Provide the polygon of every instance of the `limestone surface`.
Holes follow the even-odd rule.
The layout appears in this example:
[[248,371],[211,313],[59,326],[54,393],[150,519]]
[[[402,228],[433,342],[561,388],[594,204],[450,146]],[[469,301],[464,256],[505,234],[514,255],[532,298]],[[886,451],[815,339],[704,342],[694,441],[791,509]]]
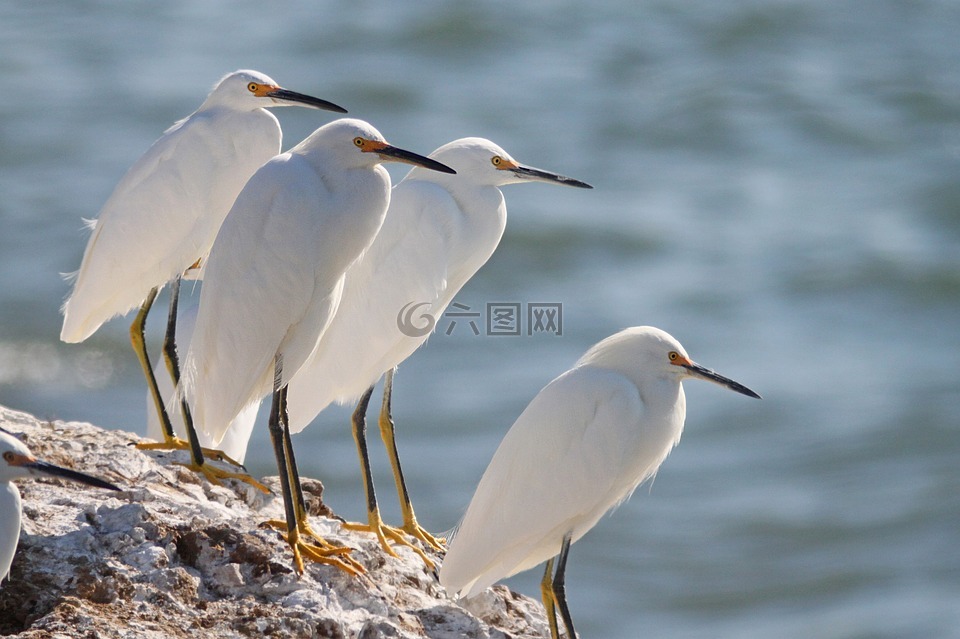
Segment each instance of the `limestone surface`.
[[470,638],[545,637],[549,635],[541,604],[498,585],[463,605],[447,597],[432,571],[408,548],[397,548],[399,560],[386,555],[371,534],[347,532],[322,500],[322,485],[316,480],[303,480],[313,528],[332,541],[354,548],[353,557],[366,567],[367,575],[354,578],[333,567],[309,563],[302,577],[293,572],[290,549],[275,530],[261,526],[265,520],[284,517],[277,477],[263,480],[275,493],[267,496],[240,482],[217,487],[174,462],[185,459],[180,453],[143,452],[133,447],[141,439],[131,433],[104,430],[85,423],[39,421],[31,415],[0,407],[0,425],[20,437],[37,457],[107,479],[125,490],[115,493],[48,478],[17,482],[23,497],[24,523],[9,579],[0,586],[0,635],[29,639],[54,638],[138,639],[255,637],[408,638]]

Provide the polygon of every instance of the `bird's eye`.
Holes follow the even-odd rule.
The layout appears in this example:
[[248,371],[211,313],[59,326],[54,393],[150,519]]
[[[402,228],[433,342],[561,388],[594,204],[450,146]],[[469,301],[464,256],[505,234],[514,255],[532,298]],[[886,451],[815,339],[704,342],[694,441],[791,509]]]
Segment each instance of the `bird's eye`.
[[252,82],[250,83],[249,83],[247,87],[248,89],[251,93],[255,93],[259,89],[259,85],[256,83]]
[[678,352],[674,351],[670,351],[668,355],[670,361],[676,361],[680,356]]
[[361,137],[358,137],[354,138],[353,142],[358,148],[362,148],[364,145],[365,140]]
[[500,156],[494,156],[491,160],[492,164],[496,167],[500,167],[503,162],[503,158]]
[[11,451],[7,451],[3,453],[3,459],[8,462],[13,462],[15,458],[15,454]]

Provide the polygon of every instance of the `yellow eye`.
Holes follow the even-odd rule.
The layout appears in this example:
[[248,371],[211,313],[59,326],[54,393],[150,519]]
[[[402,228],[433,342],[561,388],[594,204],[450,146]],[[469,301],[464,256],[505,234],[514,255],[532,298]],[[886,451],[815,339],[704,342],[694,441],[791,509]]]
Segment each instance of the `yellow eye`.
[[247,85],[248,90],[252,93],[256,93],[260,86],[256,83],[252,82]]
[[362,148],[365,144],[365,140],[361,137],[358,137],[354,138],[353,142],[358,148]]
[[500,156],[494,156],[491,160],[492,164],[496,167],[500,167],[503,162],[503,158]]
[[14,452],[10,451],[5,451],[2,458],[8,462],[13,462],[15,458]]
[[680,356],[678,352],[674,351],[670,351],[668,355],[670,361],[676,361]]

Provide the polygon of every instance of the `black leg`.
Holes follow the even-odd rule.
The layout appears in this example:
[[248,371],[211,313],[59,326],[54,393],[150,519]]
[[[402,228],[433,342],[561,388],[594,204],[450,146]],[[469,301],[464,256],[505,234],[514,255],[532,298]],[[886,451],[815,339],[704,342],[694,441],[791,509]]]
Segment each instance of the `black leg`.
[[371,386],[360,399],[352,416],[353,435],[358,449],[367,502],[368,513],[378,512],[378,507],[366,441],[366,421],[365,416],[374,387]]
[[289,423],[287,409],[287,386],[283,386],[280,390],[278,415],[282,428],[284,445],[287,461],[287,468],[291,485],[292,493],[295,498],[295,511],[299,521],[306,521],[307,515],[302,486],[293,448],[291,435],[289,429]]
[[158,293],[158,288],[154,287],[142,304],[130,328],[130,335],[132,346],[137,356],[148,384],[148,388],[156,410],[159,416],[162,429],[167,442],[175,439],[172,424],[165,408],[165,404],[158,387],[156,379],[146,347],[144,334],[146,319]]
[[[165,362],[175,388],[179,388],[180,380],[180,371],[179,358],[176,343],[176,329],[181,278],[178,276],[171,284],[168,320],[163,346]],[[192,419],[192,415],[186,400],[181,397],[180,404],[193,463],[200,467],[204,462],[204,455]]]
[[280,417],[282,409],[282,390],[279,386],[281,364],[278,358],[276,365],[276,373],[270,413],[268,421],[268,426],[275,455],[277,462],[287,527],[287,538],[294,553],[295,568],[301,575],[304,569],[299,550],[299,534],[295,502],[292,494],[288,460],[286,453],[285,428]]
[[572,619],[568,607],[565,594],[565,569],[571,541],[569,533],[564,538],[560,553],[557,560],[557,567],[552,589],[557,608],[564,622],[568,635],[568,639],[576,639],[576,634],[574,628]]

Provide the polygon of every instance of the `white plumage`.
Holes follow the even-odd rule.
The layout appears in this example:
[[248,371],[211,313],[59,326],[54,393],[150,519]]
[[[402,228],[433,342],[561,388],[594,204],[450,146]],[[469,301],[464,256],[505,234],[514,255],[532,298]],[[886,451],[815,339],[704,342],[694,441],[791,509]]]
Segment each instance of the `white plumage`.
[[453,172],[448,166],[388,145],[379,132],[366,122],[344,118],[320,128],[294,148],[264,164],[250,179],[222,224],[207,263],[196,326],[185,361],[183,391],[199,428],[217,444],[240,412],[260,402],[261,398],[273,390],[273,404],[269,425],[281,479],[287,522],[288,541],[293,549],[296,569],[303,572],[301,552],[354,573],[362,571],[360,564],[317,553],[300,540],[300,532],[307,534],[305,505],[299,500],[300,489],[285,417],[287,385],[319,343],[340,302],[345,272],[369,246],[382,225],[390,200],[390,176],[380,163],[391,159]]
[[256,71],[240,70],[221,79],[197,111],[170,127],[124,175],[95,220],[72,291],[63,308],[64,320],[60,338],[66,342],[81,342],[95,332],[103,323],[140,305],[153,288],[165,285],[207,254],[221,223],[241,189],[256,169],[280,151],[281,130],[277,119],[263,108],[295,104],[343,111],[329,103],[279,88],[274,80]]
[[652,476],[680,439],[685,417],[685,401],[681,380],[690,377],[704,378],[754,398],[756,393],[691,361],[681,345],[669,334],[653,327],[634,327],[613,335],[590,348],[571,369],[553,380],[531,401],[504,438],[483,475],[440,569],[440,582],[450,593],[470,597],[502,579],[558,556],[565,541],[576,543],[606,512],[626,499],[638,485]]

